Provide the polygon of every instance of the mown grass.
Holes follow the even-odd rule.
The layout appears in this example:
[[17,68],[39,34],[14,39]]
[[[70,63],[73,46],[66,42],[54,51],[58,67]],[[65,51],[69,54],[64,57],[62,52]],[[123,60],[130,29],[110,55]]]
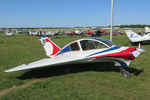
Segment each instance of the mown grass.
[[[14,85],[18,85],[23,83],[27,81],[25,80],[26,81],[17,80],[19,79],[15,78],[16,76],[17,75],[21,75],[22,73],[23,72],[11,73],[5,73],[4,70],[17,66],[23,63],[28,63],[42,58],[45,57],[43,48],[42,47],[40,43],[37,39],[38,39],[37,37],[21,36],[13,36],[11,37],[0,37],[0,85],[0,89],[2,89],[10,87]],[[5,45],[5,40],[7,40],[7,42]]]
[[[150,65],[149,61],[150,51],[150,45],[141,45],[147,52],[134,60],[130,66],[131,67],[126,69],[131,72],[132,77],[129,79],[122,78],[119,72],[119,69],[112,66],[108,64],[89,64],[73,65],[69,65],[76,69],[70,74],[64,74],[62,67],[58,67],[42,69],[30,70],[21,71],[9,73],[5,73],[4,70],[14,67],[21,64],[26,63],[32,62],[46,57],[43,49],[38,38],[40,37],[35,37],[22,35],[20,36],[4,37],[0,37],[0,90],[4,89],[9,88],[15,85],[19,85],[31,80],[42,78],[49,77],[48,80],[43,81],[35,83],[26,88],[18,89],[14,91],[4,95],[5,96],[0,97],[1,100],[41,100],[123,100],[150,100]],[[61,47],[74,40],[78,39],[83,37],[74,37],[60,36],[57,38],[52,36],[52,40]],[[137,47],[137,45],[132,45],[129,41],[125,34],[118,37],[113,37],[113,42],[118,45],[125,46],[132,46]],[[103,36],[101,37],[109,39],[109,36]],[[7,40],[7,44],[4,43],[5,40]],[[98,66],[101,68],[97,71]]]

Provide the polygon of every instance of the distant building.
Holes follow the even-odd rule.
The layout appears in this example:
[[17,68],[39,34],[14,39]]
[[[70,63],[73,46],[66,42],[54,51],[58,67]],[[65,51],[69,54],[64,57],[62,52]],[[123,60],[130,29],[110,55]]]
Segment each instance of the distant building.
[[121,29],[118,27],[114,27],[115,30]]

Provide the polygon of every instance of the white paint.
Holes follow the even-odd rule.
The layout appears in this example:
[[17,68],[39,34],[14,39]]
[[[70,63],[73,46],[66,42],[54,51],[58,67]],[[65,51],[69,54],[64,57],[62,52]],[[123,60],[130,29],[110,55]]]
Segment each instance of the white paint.
[[46,55],[49,56],[53,53],[53,46],[50,42],[46,42],[44,46],[45,52],[46,50]]

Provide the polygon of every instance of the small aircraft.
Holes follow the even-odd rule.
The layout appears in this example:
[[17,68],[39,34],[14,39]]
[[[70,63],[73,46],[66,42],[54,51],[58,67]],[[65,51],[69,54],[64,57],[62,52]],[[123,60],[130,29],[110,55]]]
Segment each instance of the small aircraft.
[[53,36],[57,33],[53,31],[47,31],[49,32],[45,33],[45,35],[49,36]]
[[7,31],[6,30],[6,34],[5,32],[6,36],[11,36],[15,33]]
[[145,31],[146,33],[150,33],[150,28],[149,27],[145,27]]
[[120,31],[114,30],[113,32],[113,36],[118,36],[119,32]]
[[37,36],[38,32],[36,31],[31,31],[33,32],[29,31],[29,34],[35,36]]
[[84,31],[82,30],[75,30],[75,34],[78,35],[82,34]]
[[147,40],[150,44],[150,33],[144,33],[143,35],[139,35],[134,32],[130,30],[127,30],[125,31],[127,35],[131,42],[135,43],[136,42],[147,42]]
[[145,52],[145,50],[140,48],[126,47],[117,46],[113,43],[110,41],[103,38],[86,38],[77,40],[70,43],[64,47],[62,49],[58,46],[51,40],[47,37],[43,37],[40,39],[45,51],[47,56],[52,58],[47,58],[27,64],[23,64],[14,68],[7,70],[4,71],[6,72],[10,72],[28,69],[30,69],[42,67],[57,65],[70,64],[85,63],[104,62],[112,62],[116,65],[114,66],[122,66],[121,69],[122,70],[121,72],[123,77],[128,78],[130,77],[130,73],[123,68],[129,66],[132,61],[137,57],[143,53]]
[[[92,36],[91,37],[99,36],[104,35],[110,35],[108,34],[110,33],[105,30],[94,30],[93,32],[90,30],[88,30],[88,34]],[[113,36],[114,36],[114,35],[113,34]]]
[[93,32],[90,30],[88,30],[88,34],[92,36],[90,37],[96,37],[101,36],[101,34],[100,30],[94,30]]
[[75,35],[76,35],[84,37],[84,36],[86,32],[85,30],[76,30],[74,31]]

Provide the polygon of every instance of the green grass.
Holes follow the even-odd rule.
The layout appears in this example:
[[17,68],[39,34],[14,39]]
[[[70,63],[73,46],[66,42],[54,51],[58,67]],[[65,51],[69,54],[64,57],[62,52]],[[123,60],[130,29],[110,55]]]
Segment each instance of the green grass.
[[[21,36],[0,37],[0,90],[6,89],[16,85],[20,85],[32,80],[41,78],[50,77],[46,80],[41,82],[37,82],[25,88],[18,89],[0,97],[0,100],[150,100],[150,65],[149,61],[150,51],[150,45],[141,45],[147,52],[142,55],[134,60],[128,69],[131,73],[132,77],[129,79],[122,78],[118,69],[112,67],[106,64],[100,65],[102,64],[70,65],[75,68],[77,66],[82,69],[69,74],[64,74],[61,68],[56,68],[33,70],[28,70],[9,73],[5,73],[4,70],[17,66],[24,63],[29,63],[46,57],[44,50],[40,43],[38,39],[39,37],[20,35]],[[61,36],[58,38],[52,36],[52,40],[61,47],[74,40],[81,38],[82,37],[73,37]],[[132,46],[125,34],[118,37],[113,37],[113,42],[118,45],[125,46]],[[97,67],[102,67],[98,72],[96,69]],[[101,37],[109,39],[109,36],[103,36]],[[4,40],[7,40],[7,44],[5,44]],[[135,44],[134,47],[138,47]]]

